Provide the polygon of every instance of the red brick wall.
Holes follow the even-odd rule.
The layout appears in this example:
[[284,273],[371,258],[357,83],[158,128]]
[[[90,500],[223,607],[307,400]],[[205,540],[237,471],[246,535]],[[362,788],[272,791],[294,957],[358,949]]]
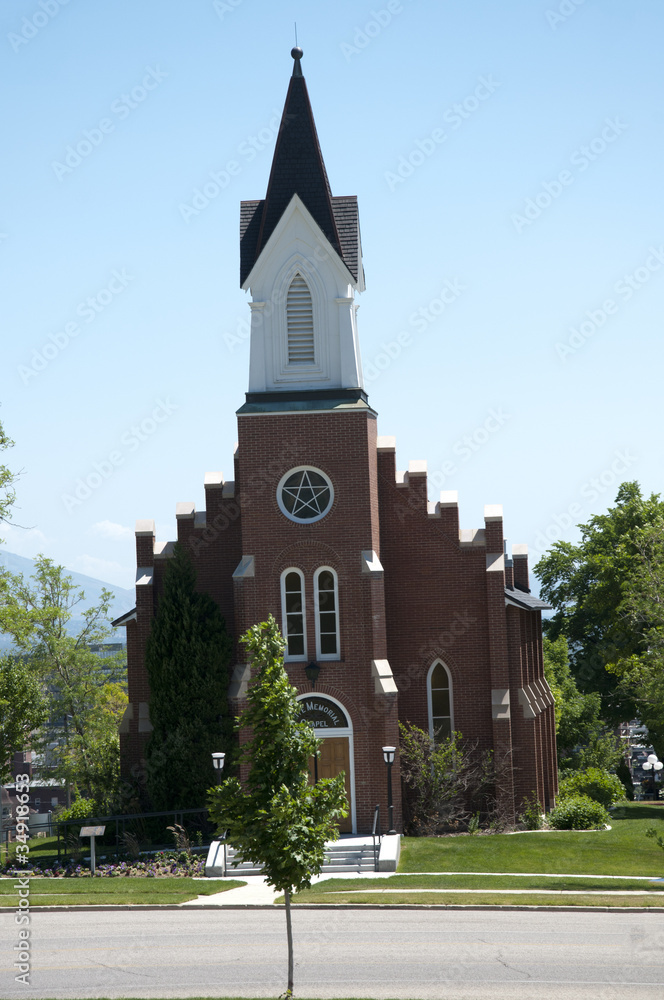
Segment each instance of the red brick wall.
[[[240,416],[234,497],[218,486],[207,487],[205,524],[192,517],[178,518],[178,538],[189,550],[198,570],[198,587],[215,597],[235,638],[271,613],[281,622],[280,575],[287,567],[299,567],[305,578],[308,655],[306,661],[286,664],[291,682],[303,693],[310,691],[303,666],[316,657],[312,575],[319,566],[331,566],[338,574],[341,644],[339,660],[322,661],[316,692],[334,697],[345,707],[353,726],[355,788],[358,832],[370,831],[375,804],[380,803],[384,830],[387,822],[386,771],[380,747],[398,743],[398,717],[428,730],[427,674],[435,659],[443,660],[452,677],[454,726],[472,744],[506,754],[513,763],[513,774],[503,793],[506,812],[517,813],[524,797],[535,789],[543,804],[553,804],[556,769],[553,712],[548,710],[527,721],[518,702],[518,690],[542,675],[540,614],[505,606],[503,569],[487,570],[487,555],[503,553],[502,520],[489,520],[480,544],[460,544],[457,506],[444,507],[437,518],[428,515],[426,475],[413,474],[404,485],[396,485],[394,451],[376,449],[376,420],[372,411],[350,410]],[[138,621],[127,628],[131,701],[137,702],[129,735],[122,738],[125,771],[140,759],[146,736],[137,733],[138,703],[149,698],[142,657],[167,560],[156,558],[154,586],[138,588]],[[333,507],[325,517],[311,525],[293,522],[280,511],[276,496],[278,482],[287,471],[302,464],[320,468],[330,479],[336,492]],[[377,694],[370,661],[388,659],[398,687],[398,695]],[[491,688],[510,689],[510,719],[492,720]],[[362,573],[361,551],[374,550],[381,560],[385,575]],[[254,556],[255,576],[233,582],[232,575],[243,556]],[[151,565],[152,539],[138,538],[139,565]],[[397,830],[402,820],[397,759],[393,784]],[[526,559],[515,562],[515,578],[523,581]],[[236,649],[236,663],[243,663],[243,649]]]

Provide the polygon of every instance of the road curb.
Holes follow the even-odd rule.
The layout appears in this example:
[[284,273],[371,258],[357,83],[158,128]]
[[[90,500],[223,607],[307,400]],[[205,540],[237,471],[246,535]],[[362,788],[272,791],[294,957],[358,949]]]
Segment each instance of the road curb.
[[[587,906],[548,906],[508,904],[483,905],[445,904],[333,904],[293,903],[291,908],[299,910],[389,910],[402,911],[406,910],[501,911],[576,912],[639,913],[664,913],[664,907],[627,907]],[[194,906],[183,904],[129,904],[86,906],[34,906],[30,908],[30,913],[47,912],[151,911],[158,910],[185,911],[216,910],[283,910],[283,904],[236,904],[202,904]],[[0,912],[14,912],[10,907],[1,907]]]

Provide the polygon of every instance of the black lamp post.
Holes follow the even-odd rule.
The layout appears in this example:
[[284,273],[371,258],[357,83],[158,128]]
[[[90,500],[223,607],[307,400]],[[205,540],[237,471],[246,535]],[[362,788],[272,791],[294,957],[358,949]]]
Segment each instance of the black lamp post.
[[305,667],[305,673],[312,686],[312,690],[315,690],[315,685],[320,673],[320,665],[313,661]]
[[217,784],[220,784],[225,761],[225,753],[217,752],[211,755],[217,778]]
[[392,780],[391,776],[393,763],[395,758],[396,747],[392,746],[384,746],[382,749],[385,763],[387,766],[387,784],[388,808],[389,830],[387,831],[388,835],[395,835],[396,831],[394,827],[392,789]]

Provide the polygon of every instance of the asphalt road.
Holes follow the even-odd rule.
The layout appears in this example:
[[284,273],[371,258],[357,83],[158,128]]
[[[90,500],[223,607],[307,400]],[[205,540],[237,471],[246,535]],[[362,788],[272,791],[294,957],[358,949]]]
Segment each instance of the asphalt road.
[[[630,994],[644,1000],[664,997],[664,913],[399,910],[354,909],[350,910],[301,910],[294,912],[295,997],[440,998],[446,1000],[579,1000],[622,1000]],[[174,910],[31,913],[31,985],[14,982],[14,945],[18,943],[18,928],[11,913],[0,913],[0,996],[5,1000],[16,998],[160,998],[202,996],[278,997],[286,989],[286,938],[284,910],[189,910]]]

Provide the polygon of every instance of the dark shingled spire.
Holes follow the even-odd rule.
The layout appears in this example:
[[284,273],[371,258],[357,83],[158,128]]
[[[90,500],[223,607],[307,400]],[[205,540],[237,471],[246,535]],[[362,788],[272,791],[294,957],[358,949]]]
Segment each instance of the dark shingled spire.
[[293,196],[297,193],[354,278],[358,278],[359,228],[355,198],[333,198],[319,143],[306,85],[301,69],[302,49],[295,47],[291,53],[294,63],[277,140],[265,200],[258,202],[243,202],[241,214],[241,283],[245,280],[266,244]]

